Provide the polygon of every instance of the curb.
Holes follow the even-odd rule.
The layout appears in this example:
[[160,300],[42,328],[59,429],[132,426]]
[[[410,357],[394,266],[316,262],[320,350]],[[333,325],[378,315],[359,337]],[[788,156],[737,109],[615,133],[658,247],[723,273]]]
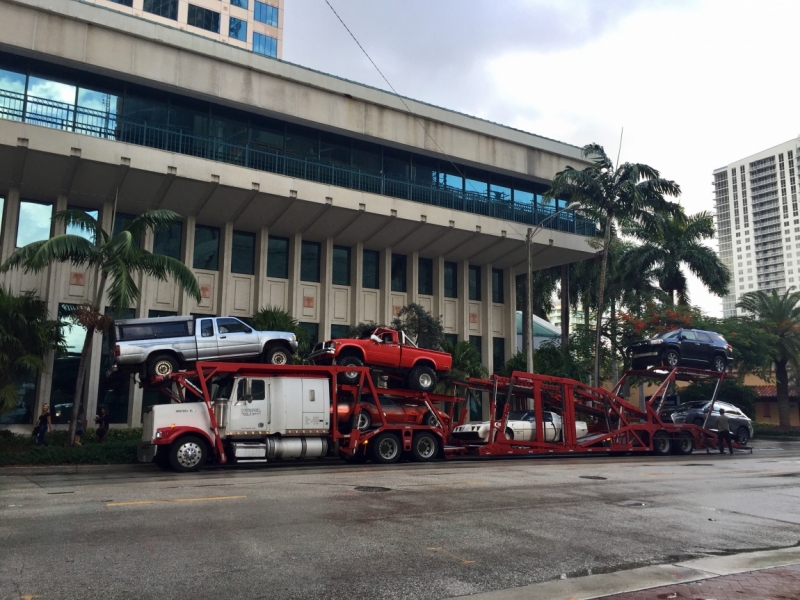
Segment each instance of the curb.
[[28,465],[12,466],[0,467],[0,477],[16,476],[25,477],[43,475],[49,475],[95,473],[121,473],[144,472],[153,471],[153,466],[149,464],[105,464],[101,465],[91,464],[74,464],[70,465],[44,465],[40,466]]
[[762,569],[800,563],[800,546],[722,556],[713,556],[675,563],[638,568],[625,571],[552,581],[503,590],[458,597],[459,599],[480,600],[590,600],[616,594],[634,592],[669,585],[685,583]]

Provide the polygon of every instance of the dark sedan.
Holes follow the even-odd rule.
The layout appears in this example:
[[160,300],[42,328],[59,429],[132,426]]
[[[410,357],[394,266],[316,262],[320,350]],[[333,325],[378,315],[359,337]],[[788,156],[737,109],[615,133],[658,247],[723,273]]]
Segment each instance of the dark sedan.
[[715,332],[692,329],[679,329],[660,334],[652,338],[633,343],[630,347],[633,370],[643,369],[650,365],[659,364],[670,367],[683,366],[705,369],[710,369],[720,372],[724,371],[733,359],[732,348],[722,336]]

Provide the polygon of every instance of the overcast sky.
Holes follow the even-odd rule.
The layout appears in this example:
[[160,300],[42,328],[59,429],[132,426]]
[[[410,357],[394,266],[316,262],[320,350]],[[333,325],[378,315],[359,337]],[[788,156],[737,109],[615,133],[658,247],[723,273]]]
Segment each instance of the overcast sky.
[[[800,135],[800,86],[797,76],[799,1],[686,0],[669,2],[653,0],[329,0],[400,94],[576,145],[598,142],[616,157],[621,127],[625,127],[620,160],[648,163],[682,186],[681,202],[689,213],[713,209],[712,170]],[[285,0],[284,60],[381,88],[388,87],[322,0]],[[721,300],[709,294],[697,281],[693,281],[690,300],[711,314],[721,315]]]

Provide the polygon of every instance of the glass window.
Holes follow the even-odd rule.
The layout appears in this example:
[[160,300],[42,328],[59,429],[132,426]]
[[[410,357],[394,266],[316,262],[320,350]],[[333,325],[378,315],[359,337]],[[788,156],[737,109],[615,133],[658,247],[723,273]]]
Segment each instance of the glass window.
[[305,329],[308,335],[309,341],[310,346],[317,344],[319,340],[319,325],[316,323],[304,322],[300,322],[299,325]]
[[7,70],[0,69],[0,90],[13,92],[21,94],[25,94],[26,74]]
[[352,163],[353,167],[366,171],[372,172],[378,174],[382,169],[382,150],[379,145],[353,140]]
[[6,412],[0,415],[0,425],[13,424],[32,424],[34,415],[36,396],[36,385],[37,373],[28,373],[16,381],[15,385],[17,392],[17,403]]
[[445,343],[451,346],[455,346],[458,342],[458,335],[456,334],[444,334],[444,339]]
[[213,337],[214,333],[213,319],[203,319],[200,321],[201,337]]
[[237,319],[231,318],[220,318],[215,321],[217,321],[217,328],[220,334],[247,333],[251,333],[253,329]]
[[253,34],[253,52],[275,58],[277,57],[277,40],[278,39],[255,32]]
[[351,146],[350,139],[342,136],[322,132],[320,135],[320,158],[332,162],[348,166],[351,166]]
[[425,295],[433,295],[433,260],[428,258],[419,258],[418,267],[418,293]]
[[278,8],[256,0],[254,6],[254,19],[259,22],[265,23],[274,27],[278,27]]
[[220,13],[190,4],[189,3],[188,9],[187,24],[196,27],[215,33],[220,33]]
[[475,301],[481,301],[481,269],[479,266],[469,265],[469,299]]
[[[131,380],[128,374],[117,372],[109,374],[109,352],[108,337],[104,335],[102,343],[101,362],[98,377],[97,409],[99,414],[102,407],[107,407],[111,423],[128,423],[129,398]],[[106,307],[106,315],[119,319],[134,318],[135,314],[133,309],[126,309],[119,311],[112,311]],[[93,426],[93,417],[87,414],[89,426]]]
[[503,275],[503,271],[499,269],[492,269],[492,303],[504,303]]
[[[79,227],[80,226],[70,224],[66,228],[65,233],[71,235],[75,235],[83,238],[93,243],[95,240],[93,235]],[[89,210],[78,207],[70,207],[67,209],[74,210],[81,210],[96,220],[98,219],[99,212],[96,210]]]
[[[465,191],[483,196],[488,196],[488,182],[468,177],[465,181]],[[471,176],[477,175],[473,170],[470,174]]]
[[177,316],[177,311],[154,310],[152,309],[148,311],[148,318],[157,318],[172,317]]
[[251,121],[250,130],[250,141],[253,143],[263,145],[268,147],[282,150],[284,147],[284,140],[285,128],[283,123],[269,119],[262,118],[260,119]]
[[231,0],[230,3],[233,6],[239,7],[245,9],[249,8],[248,7],[248,0]]
[[451,262],[444,262],[444,296],[448,298],[457,298],[457,263]]
[[123,5],[128,7],[132,7],[133,5],[133,0],[109,0],[112,2]]
[[304,127],[291,125],[287,125],[286,130],[286,150],[301,157],[310,158],[318,158],[319,146],[319,136],[317,131]]
[[301,262],[300,277],[301,281],[316,282],[320,282],[320,258],[321,248],[320,244],[315,242],[303,241],[301,247]]
[[136,217],[133,215],[122,213],[117,213],[114,217],[114,223],[112,233],[113,236],[115,236],[126,229],[133,221]]
[[435,185],[438,173],[438,165],[436,160],[414,155],[412,155],[412,177],[415,182],[424,185]]
[[247,22],[230,16],[229,21],[229,38],[236,39],[245,42],[247,41]]
[[122,104],[121,99],[118,95],[102,91],[83,88],[78,88],[77,98],[76,125],[75,130],[83,134],[108,137],[115,137],[117,111],[118,103]]
[[378,251],[368,250],[364,249],[363,252],[363,270],[362,285],[364,288],[375,289],[379,289],[379,278],[380,268],[379,270],[380,254]]
[[391,261],[391,290],[397,292],[406,292],[407,286],[407,279],[406,275],[407,267],[407,257],[404,255],[392,254]]
[[410,154],[394,150],[384,149],[383,168],[384,174],[388,177],[396,179],[408,179],[410,167]]
[[331,325],[331,339],[336,339],[347,338],[350,328],[348,325]]
[[196,225],[195,231],[193,266],[196,269],[202,269],[214,271],[218,270],[219,247],[220,233],[219,228],[199,225]]
[[212,106],[212,116],[209,122],[209,134],[232,143],[243,144],[247,142],[248,134],[247,115],[221,107]]
[[234,231],[232,239],[231,273],[254,275],[255,245],[255,234],[246,232]]
[[695,333],[691,331],[685,330],[684,329],[681,333],[681,339],[690,340],[694,341],[696,338]]
[[269,236],[268,241],[267,270],[267,276],[273,278],[288,279],[289,247],[289,239],[280,237]]
[[493,361],[494,371],[497,372],[501,370],[505,364],[505,339],[503,338],[493,337]]
[[350,272],[351,250],[349,247],[339,246],[333,246],[332,274],[332,283],[337,285],[350,286]]
[[266,399],[266,387],[264,379],[251,379],[251,396],[254,401]]
[[181,260],[182,227],[182,223],[178,222],[174,222],[168,226],[155,231],[154,236],[153,253],[159,255],[167,256],[177,260]]
[[438,182],[440,186],[445,187],[453,188],[457,190],[463,190],[463,178],[459,175],[451,174],[443,172],[438,172]]
[[490,196],[491,200],[502,201],[511,201],[511,188],[509,187],[492,183],[489,188]]
[[534,204],[535,195],[534,193],[517,189],[514,189],[513,194],[513,199],[515,203],[528,204]]
[[475,349],[481,362],[483,361],[482,354],[482,336],[475,336],[469,335],[469,341],[470,345]]
[[77,89],[75,85],[41,77],[29,75],[26,102],[26,121],[37,125],[60,129],[71,129],[73,120]]
[[18,227],[17,233],[16,246],[20,248],[37,241],[47,240],[50,236],[51,226],[51,221],[53,209],[52,205],[22,200],[20,203]]
[[177,20],[178,10],[178,0],[144,0],[143,7],[143,11],[173,20]]

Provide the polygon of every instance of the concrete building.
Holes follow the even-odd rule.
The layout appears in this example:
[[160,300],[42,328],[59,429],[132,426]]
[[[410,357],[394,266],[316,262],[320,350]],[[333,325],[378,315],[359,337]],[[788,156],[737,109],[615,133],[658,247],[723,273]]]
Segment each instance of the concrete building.
[[723,298],[723,315],[727,317],[742,313],[735,307],[742,294],[756,290],[777,290],[781,292],[792,286],[800,287],[800,253],[800,212],[798,207],[797,180],[800,175],[800,166],[797,161],[800,142],[797,138],[734,162],[713,172],[720,260],[728,267],[732,276],[730,293]]
[[[546,204],[540,196],[556,173],[567,166],[584,167],[579,148],[408,99],[411,115],[395,95],[256,54],[227,44],[93,4],[68,0],[0,0],[0,260],[5,261],[17,247],[61,232],[49,222],[52,212],[75,206],[94,212],[109,232],[134,215],[159,207],[181,213],[184,223],[141,240],[144,249],[178,258],[193,268],[201,286],[202,302],[194,303],[171,282],[141,281],[142,301],[118,317],[187,314],[247,316],[267,305],[287,308],[318,340],[343,334],[350,325],[365,321],[388,322],[405,303],[416,302],[442,317],[448,337],[475,343],[488,370],[517,351],[514,281],[526,271],[526,228],[540,222],[566,203]],[[105,378],[102,336],[95,336],[85,402],[90,416],[99,404],[109,405],[114,423],[138,425],[144,406],[159,401],[127,379]],[[6,425],[28,422],[46,400],[56,409],[56,423],[66,423],[75,379],[75,341],[82,334],[73,327],[71,356],[58,359],[49,356],[46,372],[21,388],[23,401],[14,416],[3,416]],[[0,279],[15,292],[35,289],[56,315],[94,295],[94,274],[63,264],[36,276],[14,270]],[[564,212],[536,237],[533,252],[536,268],[546,268],[594,256],[588,236],[596,234],[595,223]]]

